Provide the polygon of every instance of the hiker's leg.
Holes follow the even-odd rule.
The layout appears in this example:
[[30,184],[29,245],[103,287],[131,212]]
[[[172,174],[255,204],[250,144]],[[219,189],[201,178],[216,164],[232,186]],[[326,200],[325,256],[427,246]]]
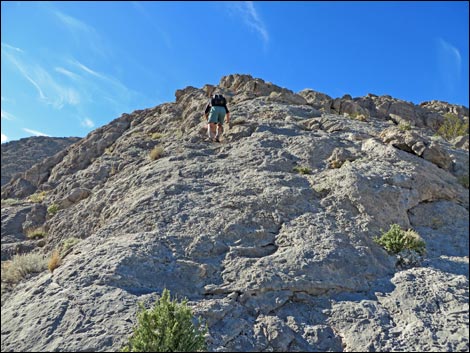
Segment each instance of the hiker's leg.
[[216,126],[218,122],[218,110],[216,109],[220,107],[211,107],[208,118],[208,135],[210,139],[214,139],[216,134]]
[[211,140],[212,139],[215,137],[216,133],[216,124],[214,123],[208,123],[208,136]]
[[223,130],[223,125],[219,123],[220,124],[217,124],[216,140],[217,139],[218,139],[222,136]]
[[217,124],[212,123],[211,126],[211,136],[214,138],[216,134],[216,132]]
[[217,130],[216,139],[219,139],[221,136],[223,132],[223,126],[225,115],[225,108],[221,107],[216,107],[217,109]]

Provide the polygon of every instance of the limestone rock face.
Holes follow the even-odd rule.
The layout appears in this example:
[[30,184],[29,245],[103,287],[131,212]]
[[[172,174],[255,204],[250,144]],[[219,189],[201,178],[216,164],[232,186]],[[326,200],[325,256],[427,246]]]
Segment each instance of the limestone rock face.
[[17,141],[13,141],[2,144],[1,149],[1,184],[2,186],[10,181],[12,177],[29,169],[35,164],[42,162],[46,158],[52,156],[81,139],[76,137],[64,138],[58,138],[52,137],[38,136],[21,139]]
[[[469,193],[460,178],[468,175],[468,151],[442,139],[434,139],[428,117],[441,111],[372,95],[359,99],[346,96],[336,100],[309,89],[298,94],[248,75],[223,76],[218,86],[188,87],[177,91],[175,102],[126,114],[88,135],[52,162],[26,172],[2,188],[2,198],[23,198],[38,190],[45,191],[42,203],[33,205],[24,199],[12,204],[2,202],[2,260],[9,260],[14,252],[35,252],[49,254],[75,237],[77,243],[62,257],[62,264],[51,273],[45,272],[28,276],[17,285],[2,285],[2,351],[118,351],[126,342],[136,322],[138,301],[150,306],[166,288],[179,297],[187,297],[195,314],[209,326],[208,347],[210,351],[468,351],[468,303]],[[427,252],[420,266],[401,270],[394,255],[390,255],[372,239],[393,224],[417,230],[426,243]],[[203,109],[214,90],[228,96],[233,126],[226,125],[221,144],[206,141]],[[29,223],[41,224],[47,235],[41,247],[27,241],[23,228]],[[409,131],[400,131],[390,113],[413,122]],[[159,159],[148,156],[156,146],[161,148]],[[43,214],[52,205],[57,205],[56,212]],[[354,113],[363,114],[366,119],[357,119]]]

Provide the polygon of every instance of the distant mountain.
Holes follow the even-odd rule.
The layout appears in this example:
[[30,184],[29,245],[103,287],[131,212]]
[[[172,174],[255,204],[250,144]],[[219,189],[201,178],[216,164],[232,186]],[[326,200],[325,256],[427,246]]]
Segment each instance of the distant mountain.
[[12,177],[19,173],[26,171],[35,164],[41,162],[46,158],[52,156],[58,152],[66,148],[81,139],[77,137],[69,137],[63,138],[38,136],[36,137],[30,137],[1,144],[1,184],[2,186],[10,181]]
[[[337,99],[310,89],[296,93],[247,74],[224,76],[217,86],[189,87],[176,91],[176,101],[125,114],[58,153],[18,175],[2,187],[1,247],[2,263],[1,351],[117,351],[126,343],[135,326],[139,302],[149,307],[167,287],[173,296],[187,297],[192,311],[208,325],[208,351],[284,351],[323,352],[332,351],[469,351],[469,187],[468,108],[437,101],[417,105],[388,96],[342,97]],[[204,109],[214,91],[227,96],[233,126],[226,125],[220,144],[208,140]],[[413,239],[425,241],[425,252],[411,248],[393,255],[376,242],[376,238],[392,227],[399,227]],[[50,272],[41,256],[53,260]],[[12,258],[22,252],[26,258]],[[30,235],[39,228],[39,236]]]

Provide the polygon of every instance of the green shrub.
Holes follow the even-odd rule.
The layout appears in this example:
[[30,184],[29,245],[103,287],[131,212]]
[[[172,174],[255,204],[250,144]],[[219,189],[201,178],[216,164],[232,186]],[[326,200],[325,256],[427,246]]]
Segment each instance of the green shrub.
[[411,126],[410,122],[403,122],[399,124],[398,127],[400,131],[407,131],[411,130]]
[[334,159],[329,161],[329,168],[331,169],[335,169],[340,168],[343,164],[345,162],[338,159]]
[[305,166],[296,166],[293,168],[293,172],[294,171],[301,174],[311,174],[311,169]]
[[165,136],[164,135],[163,133],[155,132],[151,134],[151,138],[157,140],[155,139],[160,139]]
[[467,174],[468,175],[463,175],[458,177],[458,182],[463,186],[468,189],[469,189],[470,183],[469,179],[469,175]]
[[365,115],[358,112],[352,112],[347,114],[349,118],[360,121],[364,122],[367,121],[367,117]]
[[418,254],[423,255],[425,254],[425,243],[416,231],[410,230],[405,231],[397,224],[392,224],[388,232],[384,232],[380,238],[374,236],[374,241],[385,248],[386,251],[392,254],[397,254],[404,250],[415,250]]
[[30,253],[28,254],[14,255],[11,261],[2,262],[1,275],[1,281],[8,283],[16,283],[31,273],[36,273],[44,271],[47,267],[47,262],[43,255],[35,253]]
[[52,203],[47,209],[47,213],[51,216],[55,215],[58,211],[59,209],[59,205],[55,203]]
[[40,191],[42,192],[37,192],[33,194],[28,197],[28,201],[34,203],[41,203],[44,199],[46,195],[46,191]]
[[26,229],[25,233],[28,238],[31,239],[35,239],[44,238],[47,234],[42,226],[38,226],[40,227],[35,227]]
[[151,160],[155,160],[160,158],[163,155],[164,149],[162,146],[155,146],[151,151],[149,156]]
[[152,309],[146,310],[139,302],[140,311],[138,315],[138,323],[128,343],[122,350],[124,352],[189,352],[206,351],[205,336],[208,328],[201,328],[201,321],[197,326],[193,324],[193,316],[185,298],[181,304],[174,300],[170,300],[170,292],[165,288],[160,298]]
[[81,239],[74,237],[70,237],[62,242],[62,247],[61,245],[60,253],[61,255],[65,255],[68,251],[68,250],[72,248],[81,241]]
[[21,200],[16,199],[12,198],[7,198],[9,199],[2,199],[1,201],[1,205],[2,207],[7,206],[9,206],[21,203]]
[[438,134],[447,140],[451,140],[459,136],[463,135],[468,134],[469,123],[461,120],[455,115],[447,112],[444,116],[444,122],[439,128],[437,132]]
[[244,118],[236,118],[238,119],[231,120],[231,125],[233,126],[245,124],[248,121]]

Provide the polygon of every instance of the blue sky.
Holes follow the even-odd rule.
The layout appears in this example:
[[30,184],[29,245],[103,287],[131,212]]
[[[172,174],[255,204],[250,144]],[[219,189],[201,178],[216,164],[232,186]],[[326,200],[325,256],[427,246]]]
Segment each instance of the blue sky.
[[336,98],[348,93],[356,97],[372,93],[379,95],[385,94],[417,104],[434,99],[467,106],[469,93],[469,2],[433,1],[425,2],[333,2],[195,2],[112,2],[23,2],[1,1],[1,142],[37,135],[58,136],[85,136],[91,131],[126,113],[174,101],[174,91],[188,86],[201,87],[206,83],[217,84],[222,76],[235,73],[249,74],[297,92],[307,87]]

